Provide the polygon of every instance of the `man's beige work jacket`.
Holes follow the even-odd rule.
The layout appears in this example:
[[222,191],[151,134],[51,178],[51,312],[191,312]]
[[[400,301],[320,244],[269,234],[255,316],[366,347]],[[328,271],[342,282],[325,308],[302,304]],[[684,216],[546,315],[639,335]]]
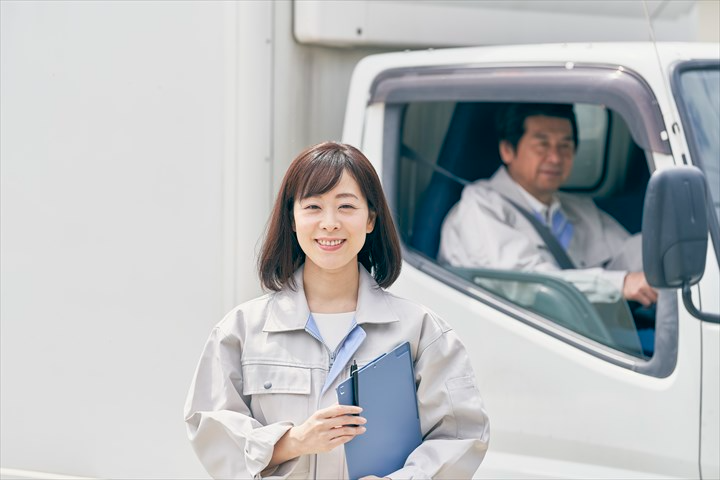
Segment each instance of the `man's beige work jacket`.
[[[317,410],[337,403],[335,387],[349,376],[349,362],[330,384],[326,384],[333,357],[324,344],[306,330],[310,314],[303,289],[302,268],[295,273],[296,290],[286,288],[235,307],[212,331],[201,358],[185,405],[185,418],[191,443],[205,468],[214,478],[279,478],[346,479],[347,473],[343,446],[322,454],[303,456],[267,470],[275,442],[291,427],[302,423]],[[409,457],[404,468],[388,476],[392,478],[471,478],[484,456],[488,446],[489,426],[465,347],[447,324],[426,308],[383,291],[364,268],[360,267],[359,293],[355,321],[367,334],[353,356],[361,366],[406,341],[410,341],[416,376],[418,404],[424,441]]]

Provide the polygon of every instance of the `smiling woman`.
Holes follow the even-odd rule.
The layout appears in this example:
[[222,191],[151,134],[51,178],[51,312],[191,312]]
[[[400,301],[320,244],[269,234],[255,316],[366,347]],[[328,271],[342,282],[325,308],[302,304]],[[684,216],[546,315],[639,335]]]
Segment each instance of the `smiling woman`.
[[384,292],[400,274],[401,260],[399,242],[377,174],[365,156],[353,146],[328,142],[305,149],[292,163],[285,175],[272,213],[259,262],[260,282],[272,293],[236,307],[216,326],[208,340],[186,402],[185,415],[189,437],[201,462],[212,476],[226,478],[348,478],[343,445],[372,427],[358,406],[338,405],[335,389],[348,377],[351,363],[365,364],[405,342],[410,342],[423,441],[409,456],[400,470],[372,472],[390,478],[471,478],[486,453],[489,433],[488,422],[464,345],[446,323],[425,307]]
[[[372,233],[375,222],[375,213],[369,211],[366,200],[357,182],[351,175],[343,173],[336,186],[324,194],[319,194],[295,201],[294,208],[294,227],[299,245],[306,255],[305,266],[305,276],[317,275],[321,271],[340,276],[355,275],[357,268],[357,254],[365,243],[366,235]],[[311,306],[311,311],[319,311]]]

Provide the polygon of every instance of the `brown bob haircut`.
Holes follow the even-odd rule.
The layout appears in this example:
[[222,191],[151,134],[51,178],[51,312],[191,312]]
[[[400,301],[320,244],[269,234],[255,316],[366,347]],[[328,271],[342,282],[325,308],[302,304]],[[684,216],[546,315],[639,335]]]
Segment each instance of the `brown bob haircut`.
[[370,215],[375,215],[375,225],[373,231],[367,235],[364,245],[358,254],[358,260],[371,274],[381,287],[388,288],[397,278],[401,269],[401,255],[399,239],[377,173],[367,158],[357,149],[350,145],[332,142],[325,142],[307,148],[294,159],[284,177],[268,223],[265,237],[258,263],[259,274],[262,285],[267,289],[277,291],[287,284],[294,289],[293,273],[305,262],[305,254],[300,247],[293,229],[294,220],[293,211],[295,201],[328,192],[338,184],[344,172],[350,174],[358,184],[368,204]]

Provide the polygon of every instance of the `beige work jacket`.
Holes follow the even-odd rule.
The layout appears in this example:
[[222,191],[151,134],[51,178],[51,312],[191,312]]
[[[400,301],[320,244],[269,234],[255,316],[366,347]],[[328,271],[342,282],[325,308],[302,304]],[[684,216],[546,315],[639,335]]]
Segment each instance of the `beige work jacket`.
[[[305,329],[310,315],[303,289],[301,267],[295,275],[297,290],[286,288],[237,306],[214,328],[202,354],[185,406],[185,419],[190,440],[203,466],[214,478],[272,478],[347,479],[343,446],[326,453],[299,457],[263,473],[271,458],[274,445],[291,426],[301,424],[317,410],[338,403],[335,389],[349,374],[349,365],[323,390],[332,361],[330,351]],[[423,442],[408,458],[405,467],[389,476],[393,478],[471,478],[484,457],[488,445],[489,425],[466,350],[457,336],[444,321],[423,306],[395,296],[379,288],[369,273],[361,266],[356,321],[367,336],[353,356],[361,366],[406,341],[410,342],[414,362]]]
[[520,191],[521,187],[512,180],[505,167],[500,167],[489,180],[480,180],[463,188],[461,199],[451,210],[443,222],[438,258],[439,262],[459,267],[475,267],[538,272],[557,276],[573,284],[593,302],[614,302],[620,299],[627,271],[642,271],[640,235],[631,236],[618,222],[595,206],[591,199],[558,191],[557,196],[563,212],[574,227],[574,234],[566,252],[578,268],[574,270],[560,270],[543,240],[533,226],[508,202],[508,198],[530,211],[531,207]]

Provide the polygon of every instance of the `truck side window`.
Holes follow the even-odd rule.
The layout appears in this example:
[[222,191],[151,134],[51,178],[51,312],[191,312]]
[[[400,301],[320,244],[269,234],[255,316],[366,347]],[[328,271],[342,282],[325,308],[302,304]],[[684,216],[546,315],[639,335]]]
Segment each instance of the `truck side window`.
[[720,137],[716,134],[720,129],[720,66],[719,62],[695,61],[686,61],[677,66],[673,76],[673,91],[679,106],[680,115],[689,140],[689,148],[694,164],[702,169],[706,177],[715,216],[709,218],[711,235],[713,240],[716,256],[720,259]]
[[[436,263],[442,223],[448,212],[459,199],[464,186],[476,180],[489,178],[501,165],[495,126],[496,111],[504,104],[484,102],[415,102],[405,107],[402,121],[395,205],[399,229],[405,246],[413,253]],[[634,357],[646,359],[653,355],[654,313],[638,308],[634,319],[630,306],[619,296],[601,299],[584,296],[575,284],[547,272],[451,267],[444,263],[446,271],[500,298],[554,323],[569,331]],[[628,128],[619,115],[599,105],[577,104],[574,109],[578,122],[579,144],[570,176],[562,190],[593,199],[599,207],[609,213],[632,234],[639,232],[644,193],[649,175],[644,151],[633,142]]]

